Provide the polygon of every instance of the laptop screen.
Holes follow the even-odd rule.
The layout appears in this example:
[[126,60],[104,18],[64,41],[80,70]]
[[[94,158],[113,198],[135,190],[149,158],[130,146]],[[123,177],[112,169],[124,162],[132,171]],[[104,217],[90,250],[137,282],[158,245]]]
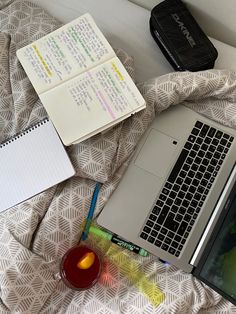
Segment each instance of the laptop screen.
[[223,223],[221,219],[221,225],[216,234],[212,245],[205,255],[203,261],[201,261],[200,266],[197,270],[197,277],[227,298],[233,303],[236,304],[236,200],[235,185],[231,192],[231,197],[233,192],[234,194],[230,206],[227,208],[228,212],[224,218]]

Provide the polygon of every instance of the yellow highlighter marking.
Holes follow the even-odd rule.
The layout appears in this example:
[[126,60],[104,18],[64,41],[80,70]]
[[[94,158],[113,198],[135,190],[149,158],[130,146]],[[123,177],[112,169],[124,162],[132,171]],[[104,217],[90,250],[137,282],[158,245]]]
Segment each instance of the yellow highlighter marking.
[[115,71],[117,74],[120,80],[123,81],[124,79],[124,78],[115,64],[115,63],[112,62],[112,66]]
[[49,68],[46,62],[42,56],[37,46],[35,44],[33,45],[32,46],[40,61],[44,67],[44,68],[46,71],[49,77],[53,76],[52,75],[52,73]]

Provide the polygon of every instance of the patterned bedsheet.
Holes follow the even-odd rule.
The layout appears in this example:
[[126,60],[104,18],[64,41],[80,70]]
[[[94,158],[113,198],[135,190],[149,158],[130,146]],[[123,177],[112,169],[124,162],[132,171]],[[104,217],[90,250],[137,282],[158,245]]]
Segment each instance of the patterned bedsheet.
[[[86,291],[73,291],[66,287],[57,275],[60,259],[67,250],[78,243],[81,232],[81,224],[85,219],[96,180],[101,182],[102,186],[95,213],[97,216],[114,190],[127,166],[130,157],[140,137],[156,115],[170,106],[182,103],[208,117],[234,128],[236,127],[236,73],[226,70],[212,70],[197,73],[173,73],[147,81],[138,86],[147,102],[147,109],[126,120],[108,131],[67,149],[76,171],[76,176],[0,214],[0,313],[7,313],[108,313],[223,313],[236,313],[236,308],[198,280],[172,266],[164,265],[153,256],[143,257],[124,250],[120,250],[134,261],[140,272],[144,273],[147,279],[156,284],[165,294],[165,300],[158,306],[153,306],[143,294],[115,264],[110,262],[113,252],[111,243],[104,244],[97,239],[89,239],[90,243],[103,249],[104,265],[103,273],[98,283],[92,288]],[[45,117],[46,113],[38,97],[16,57],[16,50],[59,27],[60,23],[34,4],[23,0],[0,0],[0,142]],[[123,51],[119,49],[117,54],[133,78],[134,74],[133,60]]]

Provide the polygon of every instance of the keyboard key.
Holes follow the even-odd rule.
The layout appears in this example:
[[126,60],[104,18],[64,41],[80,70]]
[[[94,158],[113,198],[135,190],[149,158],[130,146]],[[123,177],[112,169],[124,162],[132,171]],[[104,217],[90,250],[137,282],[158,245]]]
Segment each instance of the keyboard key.
[[217,147],[217,151],[219,152],[223,152],[224,150],[224,146],[220,145]]
[[199,121],[196,121],[195,126],[197,128],[201,129],[203,125],[203,123]]
[[207,159],[211,159],[213,155],[214,154],[210,152],[208,151],[207,151],[205,156]]
[[184,182],[186,185],[190,185],[192,181],[192,179],[188,177],[187,177]]
[[166,182],[165,187],[166,189],[170,190],[172,188],[172,184],[168,182]]
[[193,144],[189,142],[186,142],[184,146],[184,148],[190,150],[191,149]]
[[168,195],[170,191],[168,190],[170,189],[164,188],[163,187],[162,192],[164,195]]
[[183,179],[179,177],[178,178],[176,181],[177,184],[182,185],[183,181]]
[[223,137],[220,141],[220,144],[224,146],[227,144],[227,140],[224,138]]
[[202,144],[203,140],[203,138],[202,137],[198,137],[196,140],[196,143],[200,145]]
[[201,180],[203,176],[203,173],[199,172],[198,171],[195,175],[195,178],[199,180]]
[[200,193],[196,193],[194,196],[194,199],[198,200],[197,201],[201,199],[201,194]]
[[179,219],[181,220],[177,219],[178,214],[175,219],[178,221],[180,221],[182,220],[182,216],[181,215],[183,215],[184,215],[187,209],[185,207],[181,206],[179,209],[178,213],[181,214],[180,216],[181,216],[181,219]]
[[168,198],[166,202],[167,205],[171,206],[173,203],[173,199],[169,198]]
[[191,216],[194,212],[196,210],[194,208],[190,206],[187,211]]
[[166,237],[164,241],[166,244],[170,244],[172,240],[170,238]]
[[146,223],[147,226],[152,227],[153,227],[154,223],[154,222],[150,220],[149,219]]
[[188,186],[189,185],[183,184],[181,188],[181,189],[183,192],[187,192],[188,188]]
[[191,167],[192,170],[195,171],[198,169],[198,165],[194,163],[193,163]]
[[192,186],[193,184],[196,188],[198,186],[200,181],[195,179],[192,181]]
[[199,134],[200,130],[197,128],[193,128],[191,134],[195,135],[195,136]]
[[176,241],[172,241],[171,246],[175,248],[179,247],[178,246],[178,243]]
[[217,160],[213,158],[212,158],[210,162],[211,165],[216,166],[217,164]]
[[209,150],[210,152],[214,153],[216,149],[216,146],[212,145],[210,145]]
[[189,234],[189,232],[185,232],[184,236],[183,237],[187,239],[187,238]]
[[165,235],[166,233],[167,235],[168,230],[164,228],[163,227],[160,231],[161,233]]
[[158,232],[154,230],[152,230],[151,233],[152,236],[155,237],[158,235]]
[[147,242],[154,243],[155,239],[154,237],[150,236],[149,236],[147,240],[149,241]]
[[164,204],[164,202],[158,199],[156,203],[157,206],[162,207]]
[[175,254],[176,258],[177,257],[180,255],[180,251],[177,251]]
[[165,244],[162,244],[161,248],[166,251],[168,250],[169,246],[170,245],[168,245],[164,243]]
[[194,143],[196,138],[195,136],[191,135],[190,135],[188,139],[188,142]]
[[191,220],[191,216],[189,214],[185,214],[184,219],[185,221],[189,222]]
[[154,246],[160,247],[162,243],[161,241],[157,240],[156,240],[154,244],[156,245]]
[[160,207],[156,206],[155,205],[152,211],[153,214],[158,215],[160,213],[161,209]]
[[205,153],[203,150],[199,150],[198,154],[196,155],[201,158],[204,157]]
[[181,186],[176,184],[173,186],[173,190],[177,192],[179,191],[180,187]]
[[156,224],[153,226],[153,230],[154,229],[157,231],[159,231],[161,227],[159,226],[161,225]]
[[178,212],[179,208],[178,206],[174,205],[171,207],[171,211],[174,213]]
[[177,232],[180,236],[183,236],[185,232],[185,230],[186,230],[188,225],[187,222],[183,221],[182,221]]
[[202,143],[201,150],[206,151],[208,149],[208,145],[204,143],[203,145]]
[[165,237],[164,235],[160,234],[159,234],[157,238],[162,241]]
[[182,206],[183,205],[184,207],[188,207],[190,202],[187,200],[183,200]]
[[204,141],[206,144],[210,144],[211,142],[211,138],[210,137],[206,137]]
[[143,231],[140,236],[142,239],[146,240],[148,238],[148,234],[144,233]]
[[204,188],[201,184],[199,187],[198,185],[197,191],[202,194],[204,192],[205,188],[205,186]]
[[186,199],[186,200],[190,201],[193,197],[193,194],[189,193],[187,193],[185,197]]
[[180,242],[181,241],[181,237],[178,235],[176,235],[174,239],[175,239],[176,242]]
[[212,140],[212,144],[215,146],[217,146],[219,144],[219,140],[215,138]]
[[196,208],[198,204],[198,201],[194,199],[193,199],[190,204],[192,207]]
[[218,131],[217,131],[215,135],[216,138],[220,139],[222,137],[223,133],[224,132]]
[[173,238],[174,237],[174,233],[171,231],[169,231],[167,235],[168,237]]
[[176,192],[172,191],[171,192],[169,195],[169,197],[173,198],[174,200],[177,194]]
[[211,138],[215,135],[216,131],[216,129],[212,127],[211,127],[208,132],[207,135],[208,136]]
[[168,252],[173,255],[175,254],[176,250],[173,248],[169,248]]
[[191,185],[189,188],[189,192],[191,193],[195,193],[196,189],[197,188]]
[[151,228],[146,226],[143,228],[143,230],[144,232],[149,233],[151,232]]
[[165,201],[167,197],[166,195],[162,194],[160,194],[159,199],[163,201]]
[[205,158],[202,160],[202,165],[207,166],[208,166],[208,165],[210,161],[209,159]]
[[195,171],[190,170],[188,173],[188,177],[193,178],[194,178],[195,174]]
[[181,191],[180,190],[177,196],[177,197],[181,199],[185,197],[185,192]]
[[234,138],[232,135],[229,140],[231,143],[233,142]]
[[197,152],[192,150],[191,150],[189,154],[190,157],[193,158],[197,155]]
[[152,214],[149,216],[149,219],[155,222],[157,218],[157,216]]

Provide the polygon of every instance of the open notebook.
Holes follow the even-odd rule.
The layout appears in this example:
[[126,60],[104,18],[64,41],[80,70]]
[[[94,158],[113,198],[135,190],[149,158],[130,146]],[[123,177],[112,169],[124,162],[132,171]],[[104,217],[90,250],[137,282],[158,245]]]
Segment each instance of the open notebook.
[[34,125],[1,144],[0,145],[0,200],[0,212],[20,203],[25,200],[70,177],[74,175],[75,172],[73,167],[62,143],[50,120],[45,119]]

